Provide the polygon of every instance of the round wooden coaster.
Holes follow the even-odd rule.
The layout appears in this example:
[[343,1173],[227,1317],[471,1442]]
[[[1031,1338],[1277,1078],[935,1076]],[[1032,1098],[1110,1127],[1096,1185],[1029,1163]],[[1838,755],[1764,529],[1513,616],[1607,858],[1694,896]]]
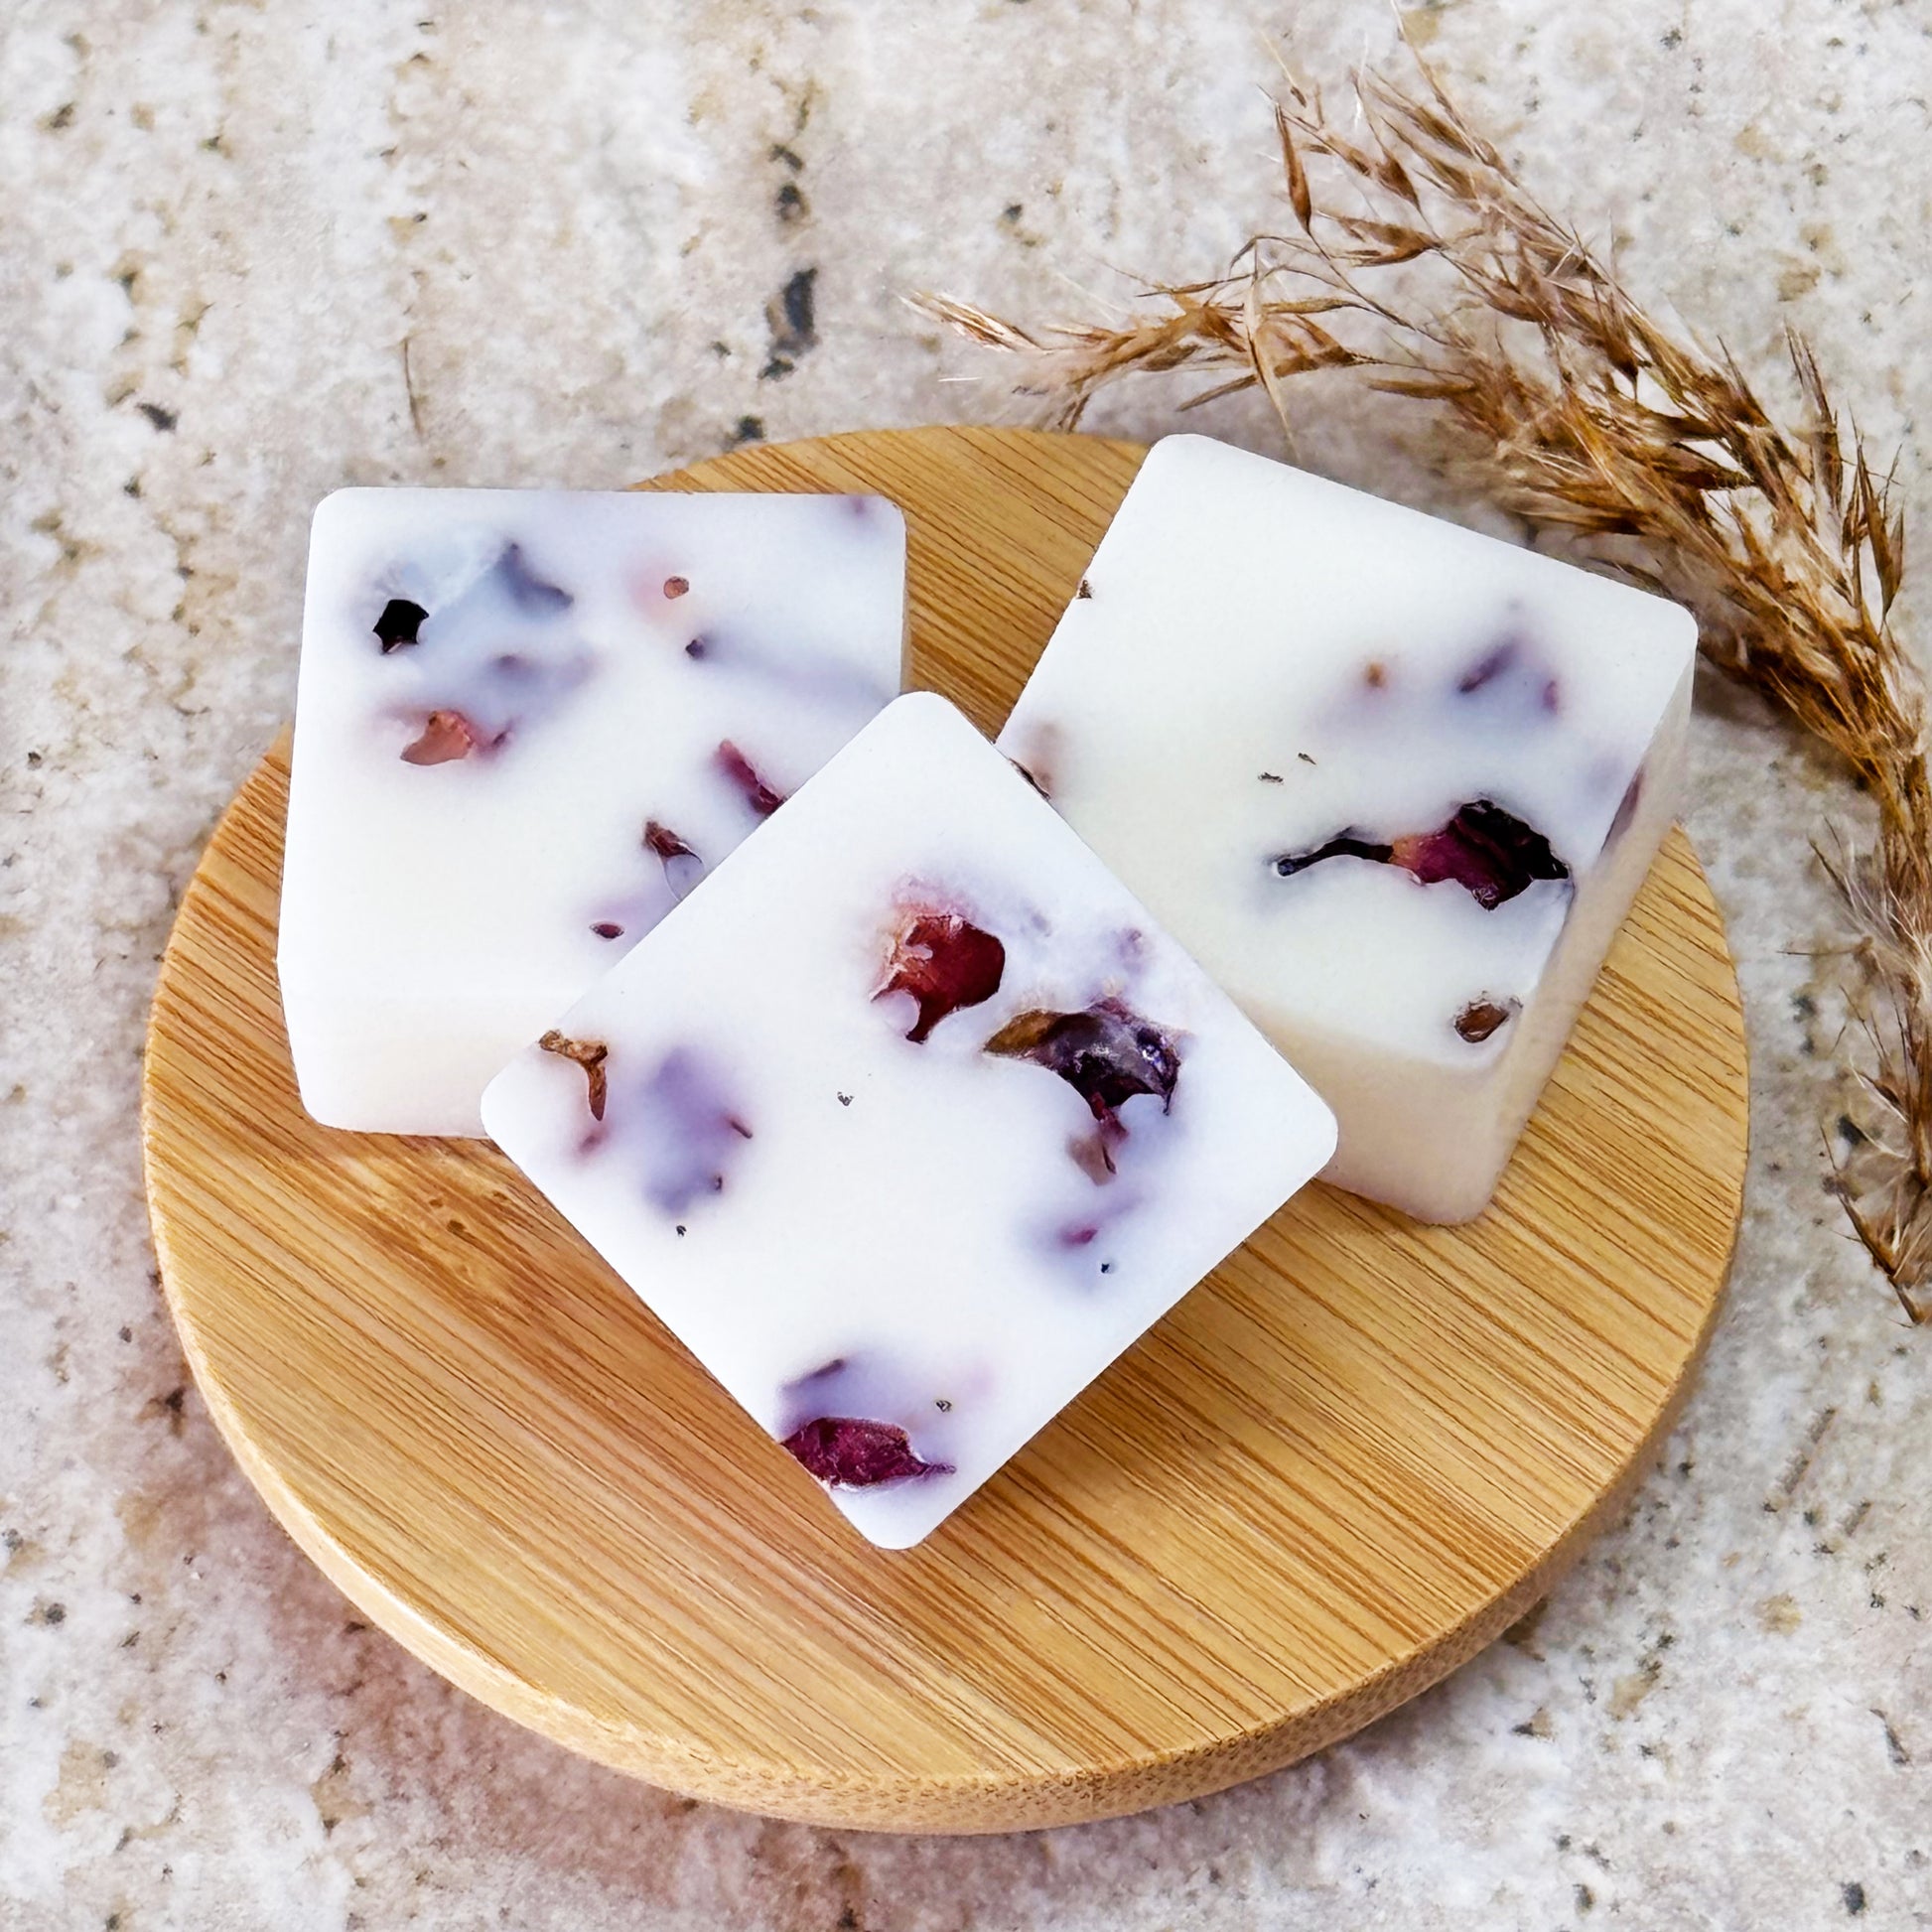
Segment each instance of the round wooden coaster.
[[[147,1178],[164,1280],[197,1381],[239,1461],[288,1531],[365,1614],[474,1696],[566,1744],[659,1784],[733,1806],[852,1827],[978,1832],[1090,1819],[1197,1795],[1277,1767],[1353,1730],[1462,1663],[1534,1602],[1634,1488],[1675,1415],[1721,1300],[1747,1152],[1745,1055],[1734,978],[1710,891],[1681,833],[1656,868],[1491,1211],[1466,1228],[1428,1228],[1320,1186],[1307,1191],[1152,1331],[919,1550],[890,1555],[864,1546],[613,1276],[487,1145],[336,1134],[302,1115],[286,1055],[273,964],[287,747],[271,751],[222,821],[187,895],[162,972],[145,1066]],[[908,511],[915,672],[993,730],[1018,691],[1142,457],[1139,448],[1087,438],[932,428],[747,449],[659,482],[661,487],[883,490]]]

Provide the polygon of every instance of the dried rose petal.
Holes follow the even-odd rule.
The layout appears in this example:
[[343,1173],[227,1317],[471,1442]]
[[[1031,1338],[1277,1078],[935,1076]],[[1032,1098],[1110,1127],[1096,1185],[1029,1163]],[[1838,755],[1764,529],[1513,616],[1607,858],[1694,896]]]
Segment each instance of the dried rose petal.
[[642,836],[645,847],[659,860],[674,897],[682,899],[704,871],[704,863],[697,853],[675,833],[654,818],[646,821]]
[[764,781],[740,749],[728,740],[721,742],[714,757],[717,768],[740,790],[755,813],[761,817],[770,816],[784,801],[784,796]]
[[418,765],[433,765],[460,759],[470,755],[478,746],[479,734],[462,712],[454,710],[436,710],[429,713],[421,733],[400,755],[403,760]]
[[608,1045],[600,1041],[584,1041],[571,1038],[553,1029],[543,1035],[538,1043],[541,1049],[571,1060],[582,1067],[586,1075],[588,1107],[593,1119],[600,1122],[604,1119],[607,1095],[606,1061],[609,1053]]
[[420,626],[429,614],[424,607],[408,599],[391,599],[385,604],[372,628],[384,655],[399,647],[413,646],[418,643]]
[[1524,892],[1532,882],[1569,879],[1569,868],[1556,857],[1546,837],[1492,801],[1479,799],[1463,804],[1441,830],[1408,836],[1384,844],[1366,839],[1352,828],[1308,851],[1280,856],[1271,863],[1278,875],[1287,879],[1329,857],[1348,856],[1404,868],[1425,885],[1450,880],[1464,887],[1484,909],[1492,909]]
[[838,1487],[868,1487],[918,1476],[953,1473],[951,1464],[925,1462],[912,1449],[906,1432],[897,1426],[874,1420],[842,1417],[821,1417],[805,1423],[784,1440],[782,1445],[816,1480]]
[[886,980],[875,999],[898,992],[908,993],[917,1004],[917,1020],[905,1036],[913,1042],[924,1042],[934,1026],[953,1013],[985,1002],[999,990],[1005,967],[1005,947],[999,938],[951,912],[916,911],[901,925],[894,941]]
[[1027,1059],[1058,1075],[1086,1100],[1096,1121],[1117,1127],[1116,1110],[1135,1095],[1154,1094],[1170,1107],[1178,1077],[1180,1057],[1173,1038],[1117,1001],[1108,1000],[1084,1011],[1063,1013],[1035,1010],[1019,1015],[985,1043],[984,1050],[997,1056]]
[[1512,998],[1500,1004],[1486,995],[1467,1003],[1453,1022],[1454,1030],[1461,1038],[1470,1043],[1480,1043],[1488,1039],[1520,1011],[1520,1003]]
[[1391,862],[1409,869],[1424,885],[1450,879],[1463,886],[1485,909],[1492,909],[1526,890],[1533,881],[1568,879],[1570,870],[1556,858],[1545,836],[1491,801],[1480,799],[1464,804],[1441,831],[1394,842]]

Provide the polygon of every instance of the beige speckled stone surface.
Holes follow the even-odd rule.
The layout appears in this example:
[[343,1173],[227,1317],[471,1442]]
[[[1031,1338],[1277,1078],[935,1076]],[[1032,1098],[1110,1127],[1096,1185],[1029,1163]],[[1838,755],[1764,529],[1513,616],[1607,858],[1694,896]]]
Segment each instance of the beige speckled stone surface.
[[[761,435],[994,414],[999,376],[928,335],[896,298],[933,284],[1040,315],[1131,273],[1210,269],[1268,204],[1267,10],[1207,0],[495,1],[463,9],[354,0],[314,8],[175,0],[14,0],[0,15],[0,1928],[1207,1928],[1903,1927],[1932,1924],[1932,1413],[1927,1358],[1849,1243],[1821,1181],[1837,1018],[1804,955],[1834,935],[1808,847],[1833,777],[1734,697],[1706,693],[1692,828],[1731,920],[1754,1039],[1755,1156],[1731,1307],[1665,1469],[1538,1617],[1432,1695],[1321,1759],[1210,1801],[1113,1824],[1005,1841],[890,1841],[780,1826],[688,1805],[578,1762],[467,1701],[357,1620],[288,1544],[230,1464],[191,1389],[150,1272],[134,1123],[144,1009],[173,903],[214,816],[289,708],[308,510],[341,482],[613,484]],[[1787,319],[1806,328],[1879,446],[1904,441],[1908,508],[1932,528],[1915,415],[1932,408],[1932,17],[1922,0],[1443,0],[1409,15],[1448,77],[1556,205],[1618,247],[1633,279],[1764,369]],[[1436,502],[1426,440],[1402,412],[1310,392],[1304,456],[1348,479]],[[1301,60],[1327,74],[1392,35],[1380,0],[1309,0],[1291,13]],[[774,369],[767,305],[805,274],[814,338]],[[1120,397],[1104,426],[1157,434],[1175,398],[1156,388]],[[1237,404],[1209,426],[1266,447],[1268,423]]]

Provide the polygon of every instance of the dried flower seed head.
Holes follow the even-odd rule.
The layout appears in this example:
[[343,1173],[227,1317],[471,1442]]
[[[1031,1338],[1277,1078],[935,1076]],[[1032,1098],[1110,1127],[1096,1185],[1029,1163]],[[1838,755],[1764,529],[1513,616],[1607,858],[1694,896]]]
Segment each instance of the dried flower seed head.
[[[996,1056],[1029,1060],[1054,1073],[1079,1093],[1102,1128],[1118,1128],[1117,1111],[1128,1099],[1145,1094],[1161,1098],[1164,1110],[1171,1106],[1180,1067],[1180,1056],[1173,1038],[1118,1001],[1107,1000],[1083,1011],[1059,1013],[1036,1009],[1017,1016],[985,1042],[984,1050]],[[1112,1161],[1103,1139],[1102,1150],[1107,1171],[1112,1172]]]
[[385,605],[371,629],[385,655],[398,648],[412,646],[418,644],[420,627],[430,615],[424,607],[408,599],[391,599]]
[[716,767],[739,791],[754,812],[761,818],[771,816],[784,801],[784,796],[762,779],[744,753],[732,741],[722,741],[713,757]]
[[923,1043],[935,1025],[954,1013],[983,1003],[999,991],[1007,956],[1001,939],[951,911],[914,908],[905,913],[893,938],[885,980],[875,999],[901,992],[910,995],[916,1005],[916,1020],[905,1038]]
[[804,1424],[783,1440],[783,1446],[814,1478],[832,1487],[869,1487],[921,1476],[953,1473],[951,1464],[925,1462],[913,1451],[906,1431],[895,1425],[867,1419],[823,1416]]
[[1520,1003],[1513,998],[1500,1003],[1485,995],[1469,1002],[1458,1014],[1453,1024],[1454,1030],[1460,1038],[1471,1044],[1487,1041],[1520,1011]]
[[593,1120],[600,1122],[604,1119],[607,1099],[607,1080],[606,1063],[610,1049],[605,1042],[573,1039],[555,1029],[543,1034],[538,1043],[541,1050],[569,1059],[584,1069],[587,1085],[587,1103]]
[[424,766],[459,760],[471,755],[479,745],[479,734],[461,711],[440,709],[430,712],[420,733],[400,754],[403,761]]
[[1889,479],[1845,427],[1809,346],[1793,334],[1786,342],[1802,407],[1781,423],[1727,353],[1663,327],[1574,229],[1549,214],[1419,61],[1415,85],[1359,70],[1351,113],[1330,119],[1317,97],[1291,83],[1275,108],[1282,184],[1295,219],[1251,238],[1222,275],[1158,286],[1145,312],[1031,331],[967,304],[929,296],[918,305],[978,343],[1025,358],[1024,384],[1057,428],[1074,428],[1099,390],[1136,371],[1209,377],[1193,400],[1259,386],[1287,426],[1289,381],[1324,370],[1351,370],[1371,388],[1442,411],[1495,504],[1583,559],[1688,604],[1699,618],[1702,653],[1845,759],[1875,812],[1875,844],[1829,838],[1827,864],[1860,938],[1847,952],[1852,1006],[1865,1024],[1844,1034],[1863,1100],[1865,1141],[1839,1164],[1839,1194],[1859,1235],[1915,1322],[1932,1311],[1932,1038],[1926,963],[1932,956],[1932,772],[1928,772],[1925,676],[1891,620],[1903,578],[1904,532]]

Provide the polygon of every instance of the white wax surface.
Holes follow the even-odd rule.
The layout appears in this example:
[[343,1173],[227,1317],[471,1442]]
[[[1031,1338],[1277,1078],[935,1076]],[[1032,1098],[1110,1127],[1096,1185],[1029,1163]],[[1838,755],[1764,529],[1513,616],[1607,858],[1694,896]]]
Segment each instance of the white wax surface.
[[[487,1131],[763,1428],[781,1441],[818,1416],[855,1416],[901,1430],[919,1460],[951,1468],[829,1493],[866,1537],[897,1549],[923,1537],[1319,1167],[1334,1147],[1329,1111],[1054,813],[948,703],[919,694],[898,700],[556,1025],[569,1039],[608,1047],[606,1115],[594,1121],[585,1071],[553,1051],[526,1049],[489,1086],[483,1105]],[[1111,998],[1160,1031],[1179,1058],[1170,1104],[1145,1091],[1120,1103],[1111,1176],[1094,1165],[1095,1114],[1053,1067],[984,1050],[1019,1014],[1085,1011]],[[908,1038],[919,1013],[908,993],[886,992],[896,935],[916,909],[941,910],[998,937],[1006,953],[997,991]],[[774,1479],[808,1480],[774,1449]]]
[[[884,498],[840,496],[351,488],[326,498],[314,520],[300,676],[278,967],[305,1106],[330,1126],[413,1133],[478,1134],[481,1089],[504,1060],[611,964],[761,820],[743,783],[720,765],[719,747],[729,742],[775,793],[791,792],[898,691],[904,649],[902,517]],[[427,764],[404,759],[435,714],[461,713],[477,742],[467,756]],[[392,599],[426,610],[417,640],[383,651],[373,631]],[[646,847],[646,823],[655,822],[696,857]]]
[[[999,741],[1049,792],[1055,805],[1329,1099],[1341,1122],[1333,1178],[1431,1219],[1464,1219],[1484,1205],[1675,807],[1696,629],[1686,611],[1635,590],[1197,436],[1162,442],[1143,468]],[[1435,831],[1473,800],[1489,801],[1544,836],[1570,877],[1540,880],[1490,908],[1452,878],[1426,884],[1400,866],[1337,855],[1283,878],[1276,865],[1345,833],[1380,844]],[[1463,1038],[1456,1021],[1476,1001],[1511,1013],[1486,1040]]]

